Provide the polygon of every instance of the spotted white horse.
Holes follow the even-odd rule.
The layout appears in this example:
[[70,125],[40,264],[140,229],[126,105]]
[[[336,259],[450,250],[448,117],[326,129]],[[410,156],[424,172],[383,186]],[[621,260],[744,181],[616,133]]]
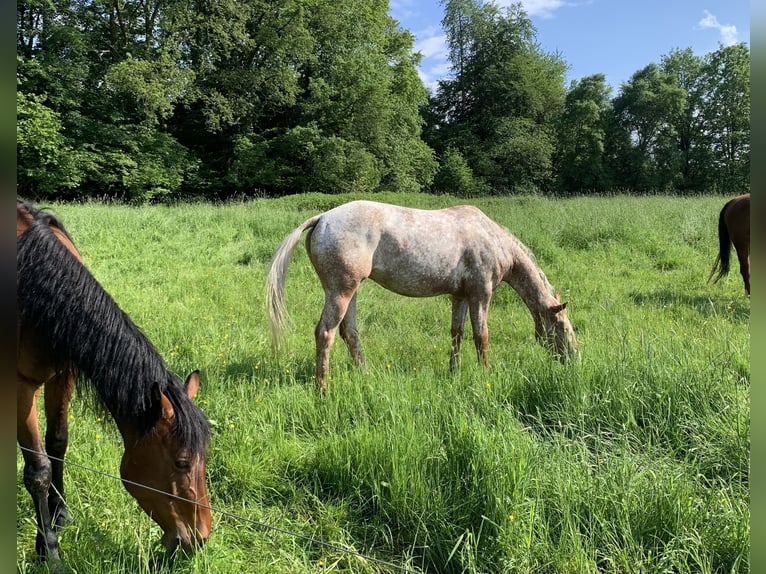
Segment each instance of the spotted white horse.
[[536,337],[562,362],[580,353],[566,310],[566,303],[562,303],[536,262],[533,253],[507,230],[493,221],[476,207],[464,205],[437,210],[422,210],[369,201],[352,201],[306,220],[285,238],[274,254],[267,279],[267,305],[273,344],[277,348],[288,316],[284,300],[285,277],[291,256],[303,232],[307,230],[306,246],[310,260],[324,288],[325,304],[315,330],[316,348],[316,383],[322,392],[326,391],[330,349],[338,328],[356,364],[364,364],[364,358],[357,329],[356,293],[361,283],[368,278],[396,293],[412,297],[424,297],[448,294],[452,299],[450,371],[456,368],[466,314],[470,313],[472,330],[479,361],[488,367],[488,309],[493,292],[503,280],[517,292],[528,308],[534,321]]

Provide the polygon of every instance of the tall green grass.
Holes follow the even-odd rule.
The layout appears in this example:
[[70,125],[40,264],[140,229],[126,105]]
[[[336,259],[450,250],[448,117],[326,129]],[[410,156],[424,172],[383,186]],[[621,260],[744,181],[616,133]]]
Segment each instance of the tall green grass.
[[[196,400],[210,418],[213,431],[208,467],[211,504],[217,509],[211,541],[196,555],[165,562],[157,544],[160,532],[116,481],[77,467],[67,467],[65,479],[72,522],[61,534],[62,551],[70,572],[148,572],[397,572],[394,568],[360,557],[357,552],[422,573],[749,572],[750,305],[737,272],[717,285],[705,283],[717,251],[716,220],[723,198],[615,197],[554,200],[539,197],[493,198],[473,202],[525,242],[568,305],[583,360],[562,367],[535,342],[530,314],[512,289],[501,285],[490,306],[490,371],[479,368],[468,336],[457,373],[448,373],[450,303],[447,298],[405,299],[367,282],[359,292],[359,326],[369,368],[356,370],[339,338],[333,350],[327,398],[315,392],[313,330],[324,296],[303,248],[297,250],[287,276],[286,300],[293,320],[280,357],[271,356],[263,287],[270,257],[283,237],[307,217],[358,196],[308,195],[221,205],[192,204],[140,207],[88,204],[55,204],[95,276],[144,331],[177,374],[201,368],[204,383]],[[112,421],[99,419],[77,400],[73,401],[69,460],[116,475],[122,446]],[[31,503],[23,487],[18,456],[18,572],[46,572],[33,558],[35,529]],[[411,206],[438,207],[457,203],[453,198],[419,195],[381,195],[374,198]],[[316,538],[334,546],[312,543],[301,537]]]

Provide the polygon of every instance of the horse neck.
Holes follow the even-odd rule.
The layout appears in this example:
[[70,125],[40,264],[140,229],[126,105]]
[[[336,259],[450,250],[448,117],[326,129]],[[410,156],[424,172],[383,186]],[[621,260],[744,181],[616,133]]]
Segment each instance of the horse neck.
[[32,224],[17,241],[17,309],[21,329],[44,341],[47,358],[55,369],[75,367],[93,391],[97,402],[108,411],[124,435],[134,429],[140,432],[148,430],[156,418],[152,390],[155,383],[164,386],[170,377],[162,359],[146,337],[131,320],[47,224]]
[[545,316],[544,311],[557,302],[551,287],[544,278],[544,275],[530,255],[521,246],[516,246],[511,266],[504,280],[519,294],[537,324]]
[[152,392],[153,383],[164,387],[170,375],[161,357],[145,335],[117,305],[108,293],[95,282],[90,282],[89,291],[81,297],[73,300],[74,313],[69,312],[69,319],[65,323],[65,337],[55,337],[55,348],[77,366],[95,393],[97,400],[110,413],[123,437],[135,434],[142,435],[154,424],[156,404]]

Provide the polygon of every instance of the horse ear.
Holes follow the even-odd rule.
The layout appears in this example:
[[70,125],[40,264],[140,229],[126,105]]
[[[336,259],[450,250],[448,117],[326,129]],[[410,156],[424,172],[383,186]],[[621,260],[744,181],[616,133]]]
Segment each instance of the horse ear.
[[196,395],[199,388],[199,370],[193,370],[187,377],[185,383],[186,394],[189,399],[193,399]]
[[159,405],[160,416],[165,420],[171,420],[176,416],[172,405],[170,401],[160,388],[159,383],[155,383],[152,391],[155,401],[155,403]]
[[549,308],[550,312],[554,315],[566,309],[567,305],[567,302],[566,302],[555,305],[554,305]]

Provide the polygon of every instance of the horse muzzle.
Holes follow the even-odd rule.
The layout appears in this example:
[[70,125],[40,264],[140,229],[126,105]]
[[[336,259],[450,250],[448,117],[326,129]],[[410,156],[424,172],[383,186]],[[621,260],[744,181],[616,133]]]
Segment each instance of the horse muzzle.
[[188,530],[184,529],[171,532],[166,532],[163,536],[161,541],[164,548],[171,554],[175,554],[180,550],[187,554],[191,554],[200,549],[206,542],[209,536],[209,532],[204,534],[195,530],[194,535],[190,535]]

